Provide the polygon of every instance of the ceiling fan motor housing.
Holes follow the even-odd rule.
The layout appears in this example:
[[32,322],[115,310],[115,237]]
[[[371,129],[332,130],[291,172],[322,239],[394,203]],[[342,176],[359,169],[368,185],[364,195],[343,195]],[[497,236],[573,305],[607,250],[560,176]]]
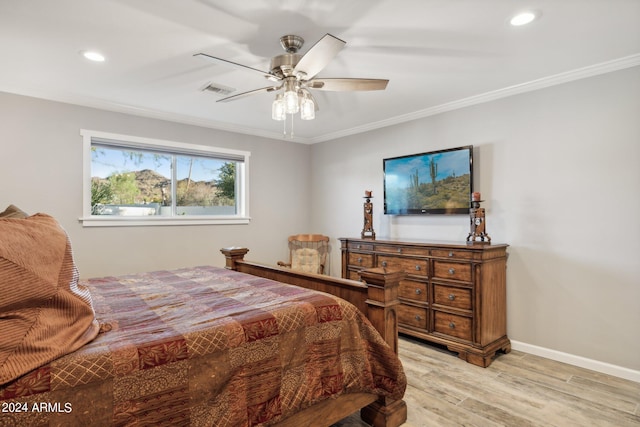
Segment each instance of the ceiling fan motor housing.
[[293,71],[295,67],[302,57],[303,56],[296,53],[288,53],[273,57],[271,60],[270,72],[275,75],[282,79],[283,78],[293,76]]

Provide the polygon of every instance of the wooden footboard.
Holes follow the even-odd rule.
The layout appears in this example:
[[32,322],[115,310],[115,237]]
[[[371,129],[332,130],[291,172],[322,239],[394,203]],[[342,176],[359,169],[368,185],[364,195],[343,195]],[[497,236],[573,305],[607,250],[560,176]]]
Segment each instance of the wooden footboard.
[[[363,270],[361,274],[362,282],[315,274],[299,272],[284,268],[243,260],[249,249],[236,247],[220,249],[226,258],[226,268],[249,274],[328,293],[349,301],[364,313],[393,350],[398,353],[398,325],[396,309],[399,304],[398,295],[399,282],[405,277],[406,273],[398,271],[392,272],[382,268]],[[406,422],[407,412],[406,403],[402,400],[393,401],[387,398],[364,394],[346,395],[310,408],[284,421],[281,425],[327,426],[361,409],[361,417],[367,423],[376,427],[396,427]]]

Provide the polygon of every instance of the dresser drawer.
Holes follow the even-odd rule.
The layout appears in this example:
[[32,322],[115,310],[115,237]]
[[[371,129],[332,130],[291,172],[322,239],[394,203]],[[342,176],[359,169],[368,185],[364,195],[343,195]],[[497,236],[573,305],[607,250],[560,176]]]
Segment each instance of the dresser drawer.
[[348,242],[348,249],[353,250],[359,250],[372,251],[373,249],[373,244],[369,243],[354,242],[350,242],[349,244]]
[[402,280],[399,285],[399,295],[401,298],[413,300],[413,301],[426,302],[428,301],[427,296],[427,283],[410,280]]
[[398,321],[399,323],[424,329],[428,328],[427,327],[427,309],[401,304],[398,308]]
[[378,258],[378,267],[384,267],[390,270],[401,270],[413,275],[426,276],[428,275],[428,262],[427,260],[386,256],[380,255]]
[[420,247],[384,245],[380,244],[375,246],[375,250],[380,253],[399,254],[408,255],[425,256],[429,256],[429,252],[428,248]]
[[358,271],[354,270],[349,270],[347,274],[348,274],[347,278],[351,280],[361,281],[361,278]]
[[471,281],[471,263],[458,263],[441,261],[435,260],[433,266],[434,264],[434,271],[433,273],[434,277],[448,279],[452,279],[469,282]]
[[473,258],[473,252],[471,251],[457,250],[453,249],[449,250],[443,249],[434,249],[430,252],[433,257],[455,259],[460,259],[465,260]]
[[349,258],[348,263],[350,266],[354,266],[366,268],[370,268],[373,267],[373,254],[349,253]]
[[434,321],[435,323],[434,328],[436,332],[447,335],[459,338],[464,340],[471,341],[471,326],[472,322],[471,318],[438,311],[434,311]]
[[436,284],[433,285],[434,292],[434,303],[451,307],[469,310],[472,308],[471,301],[471,289],[458,288]]

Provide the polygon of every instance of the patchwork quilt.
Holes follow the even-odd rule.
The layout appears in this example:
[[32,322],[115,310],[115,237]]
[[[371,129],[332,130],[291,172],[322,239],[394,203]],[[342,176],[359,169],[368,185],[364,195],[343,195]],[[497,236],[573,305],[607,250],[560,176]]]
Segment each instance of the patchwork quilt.
[[80,283],[90,291],[100,332],[93,341],[0,387],[0,425],[24,426],[45,425],[68,425],[240,426],[271,425],[315,403],[348,393],[369,392],[396,399],[403,397],[406,380],[400,361],[361,312],[349,303],[333,296],[212,266],[85,280]]

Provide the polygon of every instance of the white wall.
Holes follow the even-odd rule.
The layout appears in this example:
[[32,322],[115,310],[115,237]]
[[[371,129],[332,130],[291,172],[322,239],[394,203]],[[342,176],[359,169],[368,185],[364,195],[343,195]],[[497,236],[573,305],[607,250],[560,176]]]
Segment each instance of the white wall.
[[[508,335],[512,340],[640,371],[640,146],[640,66],[474,106],[367,133],[315,145],[312,149],[313,227],[333,237],[332,263],[340,266],[338,237],[359,236],[362,226],[362,195],[366,188],[374,191],[374,227],[379,236],[465,241],[469,228],[468,216],[386,217],[382,214],[382,158],[465,145],[474,145],[476,190],[482,192],[487,212],[487,230],[493,241],[510,244],[508,266]],[[332,268],[332,274],[339,275],[339,268]]]
[[[12,203],[29,213],[44,212],[57,218],[70,235],[81,277],[93,277],[206,264],[224,266],[224,259],[218,249],[228,246],[248,246],[251,259],[272,263],[287,257],[286,236],[308,230],[309,219],[307,214],[310,201],[310,147],[292,142],[271,140],[59,103],[0,93],[0,183],[0,211]],[[252,219],[249,225],[120,227],[98,228],[83,228],[78,219],[82,214],[82,140],[79,129],[85,129],[250,151],[250,212]]]

